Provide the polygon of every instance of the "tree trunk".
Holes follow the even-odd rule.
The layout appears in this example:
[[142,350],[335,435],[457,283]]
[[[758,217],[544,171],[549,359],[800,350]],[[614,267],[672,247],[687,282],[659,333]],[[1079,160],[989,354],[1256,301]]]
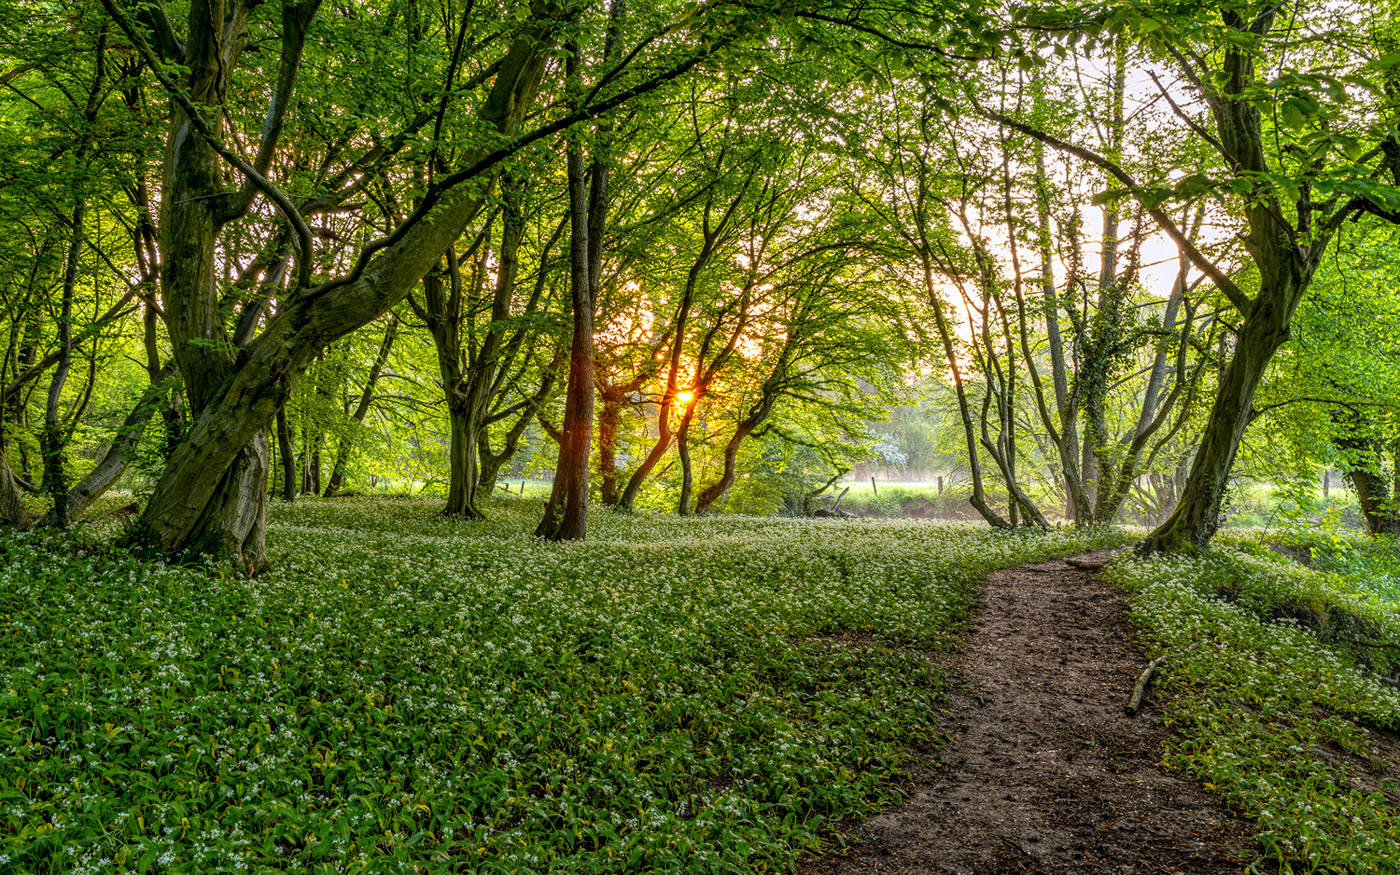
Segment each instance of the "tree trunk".
[[571,301],[573,313],[573,329],[562,435],[552,491],[535,536],[552,540],[581,540],[586,537],[587,521],[589,461],[592,435],[593,403],[593,285],[590,267],[589,218],[581,142],[577,136],[570,138],[566,157],[571,217]]
[[79,257],[83,241],[83,228],[85,202],[80,196],[72,213],[72,231],[65,263],[60,314],[58,326],[59,333],[60,357],[51,381],[46,401],[45,422],[41,435],[41,446],[44,462],[44,488],[54,502],[50,516],[53,526],[64,530],[69,524],[67,475],[65,461],[66,442],[60,422],[61,397],[70,371],[72,347],[72,312]]
[[[535,535],[553,540],[584,540],[586,533],[595,384],[593,324],[601,276],[602,257],[610,198],[610,153],[613,139],[611,122],[604,120],[598,124],[586,192],[581,135],[568,139],[566,165],[569,192],[571,244],[571,301],[574,319],[559,458],[550,497]],[[613,56],[626,8],[626,0],[611,0],[601,60],[605,68]],[[574,45],[565,68],[569,86],[580,86],[578,45]]]
[[311,430],[305,421],[306,417],[303,412],[301,432],[301,464],[298,476],[299,480],[298,494],[303,496],[311,493],[311,451],[312,443],[310,434]]
[[740,423],[734,434],[726,444],[723,453],[724,468],[720,477],[701,491],[696,501],[695,510],[696,514],[707,514],[728,491],[734,484],[737,474],[737,456],[742,443],[758,425],[751,416]]
[[951,373],[969,460],[969,477],[973,491],[968,501],[993,528],[1008,528],[1009,524],[986,503],[981,466],[971,412],[954,342],[953,332],[943,311],[943,305],[933,279],[933,267],[926,248],[921,253],[924,290],[934,316],[935,324],[943,349],[944,357]]
[[[1237,333],[1234,355],[1221,375],[1219,388],[1178,507],[1137,549],[1144,554],[1167,550],[1191,551],[1205,546],[1220,524],[1220,508],[1238,446],[1250,420],[1255,392],[1275,351],[1288,339],[1290,322],[1337,225],[1330,220],[1325,227],[1314,225],[1316,217],[1304,211],[1296,229],[1282,219],[1283,206],[1271,189],[1255,181],[1254,197],[1244,209],[1249,231],[1245,244],[1259,271],[1259,294],[1251,301],[1218,269],[1211,276],[1245,317]],[[1255,84],[1255,53],[1238,45],[1227,47],[1222,64],[1222,98],[1210,103],[1222,151],[1238,165],[1237,174],[1262,175],[1269,169],[1263,146],[1264,134],[1258,107],[1239,96]],[[1231,8],[1221,13],[1226,24],[1246,36],[1260,37],[1271,29],[1277,9],[1269,6],[1252,19]],[[1345,215],[1345,210],[1332,216],[1335,221]]]
[[484,515],[477,506],[479,468],[477,464],[477,448],[478,426],[477,419],[466,400],[461,398],[451,398],[448,405],[450,430],[449,451],[449,486],[447,502],[442,515],[462,519],[482,519]]
[[1344,473],[1352,483],[1357,495],[1358,504],[1366,523],[1368,533],[1374,536],[1383,534],[1393,536],[1400,535],[1400,513],[1397,513],[1395,498],[1384,477],[1362,468],[1350,468]]
[[[392,316],[370,370],[356,406],[350,417],[351,421],[357,425],[362,424],[372,404],[375,388],[396,340],[398,325],[397,316]],[[332,472],[323,496],[329,498],[335,495],[343,484],[345,468],[354,444],[353,430],[340,444]]]
[[276,429],[278,445],[278,453],[282,474],[281,500],[288,502],[295,501],[297,494],[297,468],[291,434],[284,406],[279,408],[276,414]]
[[325,439],[324,431],[317,429],[310,441],[310,451],[307,458],[306,475],[303,484],[303,494],[315,496],[321,492],[321,474],[322,470],[321,453]]
[[22,494],[9,466],[4,447],[0,442],[0,526],[25,528],[29,523],[29,517],[23,506]]
[[267,494],[265,488],[270,460],[270,444],[266,431],[257,433],[240,451],[234,463],[215,486],[206,514],[192,527],[198,536],[188,544],[183,554],[185,558],[212,557],[233,557],[247,573],[252,574],[262,569],[266,562],[265,532]]
[[[1112,460],[1105,455],[1109,439],[1108,416],[1110,372],[1115,347],[1119,344],[1123,330],[1122,307],[1124,295],[1118,275],[1121,199],[1112,197],[1103,207],[1097,305],[1089,327],[1085,354],[1077,381],[1080,387],[1078,393],[1084,419],[1084,424],[1080,478],[1086,495],[1093,495],[1094,504],[1092,522],[1104,524],[1104,500],[1111,487],[1108,470]],[[1121,163],[1124,137],[1124,101],[1126,70],[1126,39],[1115,38],[1113,46],[1113,67],[1109,84],[1109,116],[1105,124],[1104,156],[1111,162]]]
[[[520,408],[515,422],[506,433],[499,452],[491,451],[489,430],[484,429],[480,432],[477,441],[480,470],[478,481],[478,499],[494,493],[501,470],[517,451],[521,440],[529,424],[536,416],[541,406],[554,390],[558,378],[556,363],[551,362],[543,377],[539,388]],[[562,361],[561,355],[555,361]]]
[[600,502],[609,508],[619,502],[617,456],[617,439],[626,393],[617,391],[617,387],[608,387],[599,393],[600,408],[598,416],[598,454]]
[[[449,489],[448,512],[467,518],[485,518],[476,501],[490,492],[483,491],[480,465],[493,392],[498,385],[503,356],[507,351],[502,324],[509,317],[519,264],[519,249],[526,225],[519,207],[519,187],[508,177],[502,185],[502,235],[489,323],[479,348],[472,351],[466,374],[459,382],[462,386],[460,395],[449,399],[452,420],[452,483]],[[461,299],[456,289],[461,283],[454,263],[454,301]],[[544,273],[545,265],[543,254],[539,270]]]
[[[1172,409],[1177,406],[1188,381],[1193,384],[1187,391],[1188,398],[1194,396],[1194,376],[1188,376],[1186,356],[1192,331],[1192,310],[1188,304],[1186,318],[1181,322],[1173,388],[1163,392],[1167,369],[1167,350],[1160,347],[1155,355],[1136,423],[1132,432],[1124,436],[1119,445],[1120,459],[1112,484],[1101,488],[1097,515],[1101,523],[1113,523],[1141,472],[1146,444],[1165,422]],[[1163,336],[1174,333],[1178,330],[1178,313],[1185,300],[1190,268],[1189,261],[1182,254],[1177,276],[1165,307],[1161,323]],[[1168,438],[1176,431],[1175,427],[1168,432]]]
[[[166,382],[174,373],[173,363],[157,373],[155,382],[149,386],[119,427],[110,448],[97,464],[66,496],[62,512],[69,521],[85,511],[121,478],[128,468],[131,454],[139,442],[145,428],[163,402],[161,395],[168,390]],[[55,506],[43,520],[45,526],[59,527],[60,511]]]
[[697,386],[686,409],[676,433],[677,448],[682,470],[682,482],[676,509],[678,515],[685,516],[690,514],[690,502],[693,489],[693,474],[689,443],[689,434],[695,410],[700,400],[700,392]]
[[1400,459],[1393,444],[1390,449],[1391,480],[1384,476],[1382,456],[1387,455],[1384,441],[1378,439],[1362,415],[1354,411],[1333,411],[1332,416],[1333,423],[1341,435],[1334,443],[1344,452],[1342,466],[1344,475],[1352,484],[1368,533],[1372,535],[1400,535],[1400,508],[1396,501],[1400,496]]
[[1281,252],[1282,270],[1273,284],[1264,287],[1239,330],[1235,352],[1221,378],[1220,385],[1178,506],[1163,524],[1153,531],[1138,549],[1143,555],[1161,551],[1190,551],[1204,547],[1220,525],[1220,509],[1228,480],[1243,433],[1251,418],[1254,395],[1273,354],[1288,339],[1290,320],[1317,263],[1311,258],[1305,261],[1296,253]]

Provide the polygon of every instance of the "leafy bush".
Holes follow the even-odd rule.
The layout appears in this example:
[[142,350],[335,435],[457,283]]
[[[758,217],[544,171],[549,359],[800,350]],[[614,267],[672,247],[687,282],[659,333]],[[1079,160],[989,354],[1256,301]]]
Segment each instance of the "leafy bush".
[[435,501],[351,498],[273,507],[274,573],[251,581],[204,568],[165,567],[32,534],[0,542],[0,872],[402,871],[681,872],[787,871],[798,853],[816,849],[839,820],[867,815],[898,796],[898,768],[911,745],[930,745],[944,675],[920,651],[950,645],[968,609],[973,581],[992,568],[1105,545],[1112,533],[1008,534],[928,523],[597,515],[587,544],[546,544],[529,537],[539,502],[517,499],[495,502],[490,523],[459,523],[437,517]]

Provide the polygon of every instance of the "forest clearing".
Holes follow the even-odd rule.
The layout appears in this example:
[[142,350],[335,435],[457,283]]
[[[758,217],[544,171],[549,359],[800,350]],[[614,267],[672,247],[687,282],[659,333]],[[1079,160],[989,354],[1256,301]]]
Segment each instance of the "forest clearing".
[[0,873],[369,872],[1400,872],[1400,614],[1400,9],[1394,0],[1054,0],[28,0],[0,5]]

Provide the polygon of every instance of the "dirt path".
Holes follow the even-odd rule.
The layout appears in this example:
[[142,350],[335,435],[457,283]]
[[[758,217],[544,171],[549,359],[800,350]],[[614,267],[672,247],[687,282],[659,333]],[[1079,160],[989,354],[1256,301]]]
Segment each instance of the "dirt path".
[[1159,769],[1162,738],[1150,701],[1134,719],[1124,716],[1124,706],[1144,662],[1123,619],[1123,598],[1084,569],[1109,555],[1100,554],[1067,561],[1056,560],[993,574],[983,589],[983,609],[974,622],[964,650],[949,657],[962,689],[953,695],[953,711],[942,726],[953,738],[941,751],[942,765],[928,763],[912,770],[916,791],[906,804],[861,824],[849,853],[803,861],[799,874],[1088,872],[1099,873],[1235,873],[1257,856],[1249,825],[1224,810],[1197,784]]

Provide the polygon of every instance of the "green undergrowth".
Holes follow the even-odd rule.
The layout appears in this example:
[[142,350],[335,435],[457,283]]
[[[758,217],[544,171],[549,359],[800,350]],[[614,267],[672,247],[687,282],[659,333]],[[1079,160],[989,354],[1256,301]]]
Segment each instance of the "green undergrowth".
[[435,501],[356,498],[273,508],[274,571],[252,581],[205,568],[152,566],[106,549],[81,549],[33,534],[0,540],[0,872],[754,872],[790,870],[796,856],[833,840],[837,822],[869,814],[899,797],[899,767],[912,747],[932,745],[943,676],[926,652],[949,646],[967,614],[972,584],[989,570],[1122,541],[1115,533],[1002,534],[979,528],[910,522],[595,515],[587,544],[550,545],[529,537],[540,505],[523,499],[492,504],[492,522],[462,523],[435,517]]
[[[1307,568],[1274,551],[1281,546],[1275,536],[1236,537],[1235,547],[1192,558],[1118,559],[1105,574],[1132,593],[1130,615],[1151,655],[1173,654],[1160,679],[1164,723],[1173,730],[1165,764],[1190,774],[1258,822],[1260,840],[1269,865],[1291,872],[1400,872],[1400,819],[1392,802],[1400,791],[1400,775],[1370,766],[1381,744],[1395,751],[1400,727],[1400,696],[1385,680],[1394,676],[1400,651],[1374,645],[1400,642],[1400,606],[1375,595],[1344,574]],[[1283,544],[1289,554],[1310,557],[1295,544]]]

